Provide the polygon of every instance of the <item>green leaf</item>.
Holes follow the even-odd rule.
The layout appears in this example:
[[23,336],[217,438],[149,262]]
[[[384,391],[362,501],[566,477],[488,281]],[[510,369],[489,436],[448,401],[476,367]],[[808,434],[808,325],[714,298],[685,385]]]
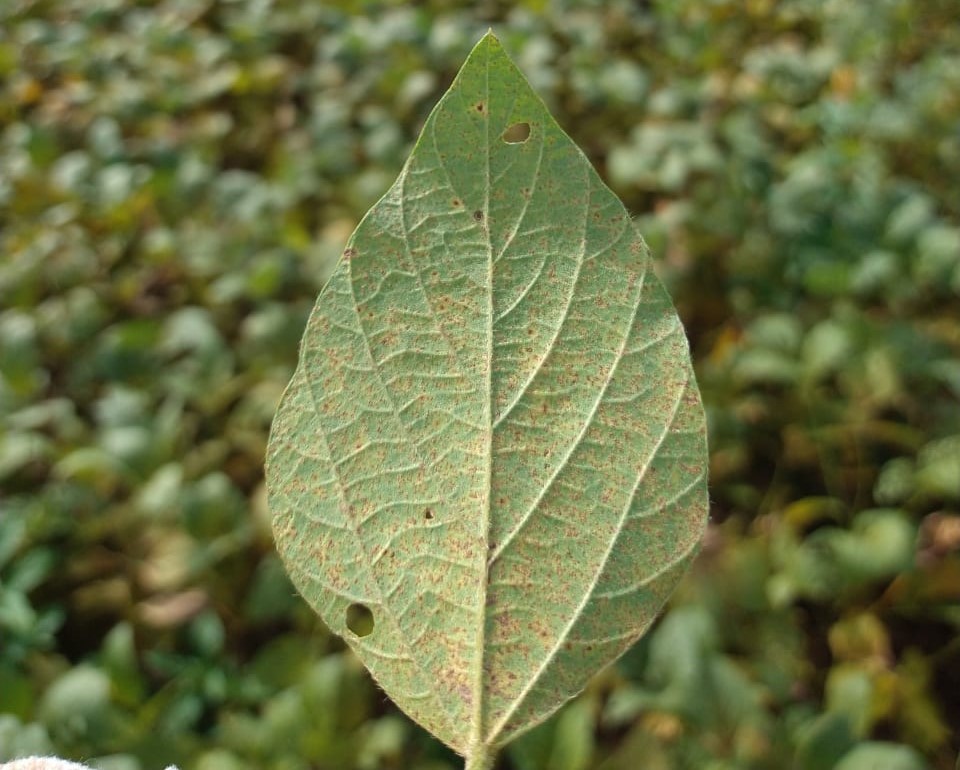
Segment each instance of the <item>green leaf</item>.
[[909,746],[877,741],[861,743],[846,754],[836,766],[836,770],[926,770],[929,766],[923,758],[916,750]]
[[592,674],[624,653],[648,627],[697,551],[706,519],[706,428],[683,329],[628,213],[567,135],[560,129],[491,33],[481,40],[430,117],[398,181],[361,221],[313,311],[301,344],[300,362],[274,420],[267,461],[267,484],[278,549],[296,586],[332,629],[345,638],[389,695],[411,716],[479,768],[498,747],[542,720],[582,689]]
[[848,720],[844,714],[834,712],[820,715],[802,727],[797,738],[797,747],[795,765],[803,770],[833,770],[841,756],[849,750],[855,740]]

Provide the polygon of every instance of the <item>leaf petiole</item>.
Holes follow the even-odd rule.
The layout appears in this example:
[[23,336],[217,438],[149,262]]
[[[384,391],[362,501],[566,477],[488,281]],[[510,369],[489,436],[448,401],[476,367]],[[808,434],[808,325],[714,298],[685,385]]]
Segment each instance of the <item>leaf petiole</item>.
[[480,745],[467,756],[464,770],[490,770],[493,766],[496,756],[496,752],[491,750],[486,745]]

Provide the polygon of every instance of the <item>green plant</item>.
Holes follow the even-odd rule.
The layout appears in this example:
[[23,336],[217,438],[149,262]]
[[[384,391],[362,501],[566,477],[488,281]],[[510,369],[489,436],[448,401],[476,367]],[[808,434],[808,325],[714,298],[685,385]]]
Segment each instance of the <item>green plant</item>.
[[[173,3],[23,0],[0,5],[0,763],[27,754],[53,754],[112,770],[157,770],[169,764],[192,770],[455,770],[463,761],[393,707],[355,656],[296,593],[276,552],[262,479],[267,435],[312,306],[360,218],[395,180],[427,117],[475,43],[491,25],[555,117],[633,214],[685,326],[709,423],[711,519],[703,549],[669,601],[670,609],[622,658],[592,679],[582,694],[502,751],[502,770],[615,770],[721,766],[727,770],[827,770],[862,744],[915,748],[930,770],[954,770],[960,745],[960,408],[960,252],[953,246],[960,231],[960,27],[952,0],[879,0],[873,3],[705,0],[520,0],[514,3],[261,0]],[[95,701],[80,687],[93,668],[100,673]],[[63,720],[76,707],[88,718]]]
[[625,652],[646,630],[697,551],[706,521],[706,425],[682,327],[627,211],[549,114],[491,33],[481,40],[430,117],[399,179],[359,224],[307,323],[297,369],[276,415],[267,455],[267,485],[278,549],[298,589],[334,631],[343,636],[386,691],[409,715],[466,758],[468,770],[491,767],[498,748],[550,715],[583,688],[593,673]]

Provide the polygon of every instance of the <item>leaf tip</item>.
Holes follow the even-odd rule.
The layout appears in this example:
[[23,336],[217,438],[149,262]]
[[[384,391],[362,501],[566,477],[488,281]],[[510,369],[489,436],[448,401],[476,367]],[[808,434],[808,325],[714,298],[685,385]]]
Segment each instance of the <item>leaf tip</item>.
[[482,46],[492,46],[502,48],[502,45],[494,32],[491,26],[478,42],[476,47],[478,48]]

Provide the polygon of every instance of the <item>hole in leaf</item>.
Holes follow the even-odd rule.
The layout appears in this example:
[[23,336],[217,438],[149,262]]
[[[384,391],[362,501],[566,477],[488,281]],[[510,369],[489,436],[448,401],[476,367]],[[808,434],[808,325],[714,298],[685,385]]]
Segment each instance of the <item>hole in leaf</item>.
[[473,212],[473,218],[477,221],[479,222],[483,220],[483,213],[481,210],[477,210]]
[[502,140],[507,143],[513,144],[524,143],[529,137],[531,133],[531,125],[527,122],[519,122],[511,125],[502,133]]
[[431,520],[434,518],[434,514],[432,510],[433,509],[427,508],[425,511],[424,515],[426,520]]
[[372,611],[366,605],[358,603],[353,603],[347,607],[346,614],[346,625],[351,632],[358,637],[365,637],[372,633],[375,624]]

